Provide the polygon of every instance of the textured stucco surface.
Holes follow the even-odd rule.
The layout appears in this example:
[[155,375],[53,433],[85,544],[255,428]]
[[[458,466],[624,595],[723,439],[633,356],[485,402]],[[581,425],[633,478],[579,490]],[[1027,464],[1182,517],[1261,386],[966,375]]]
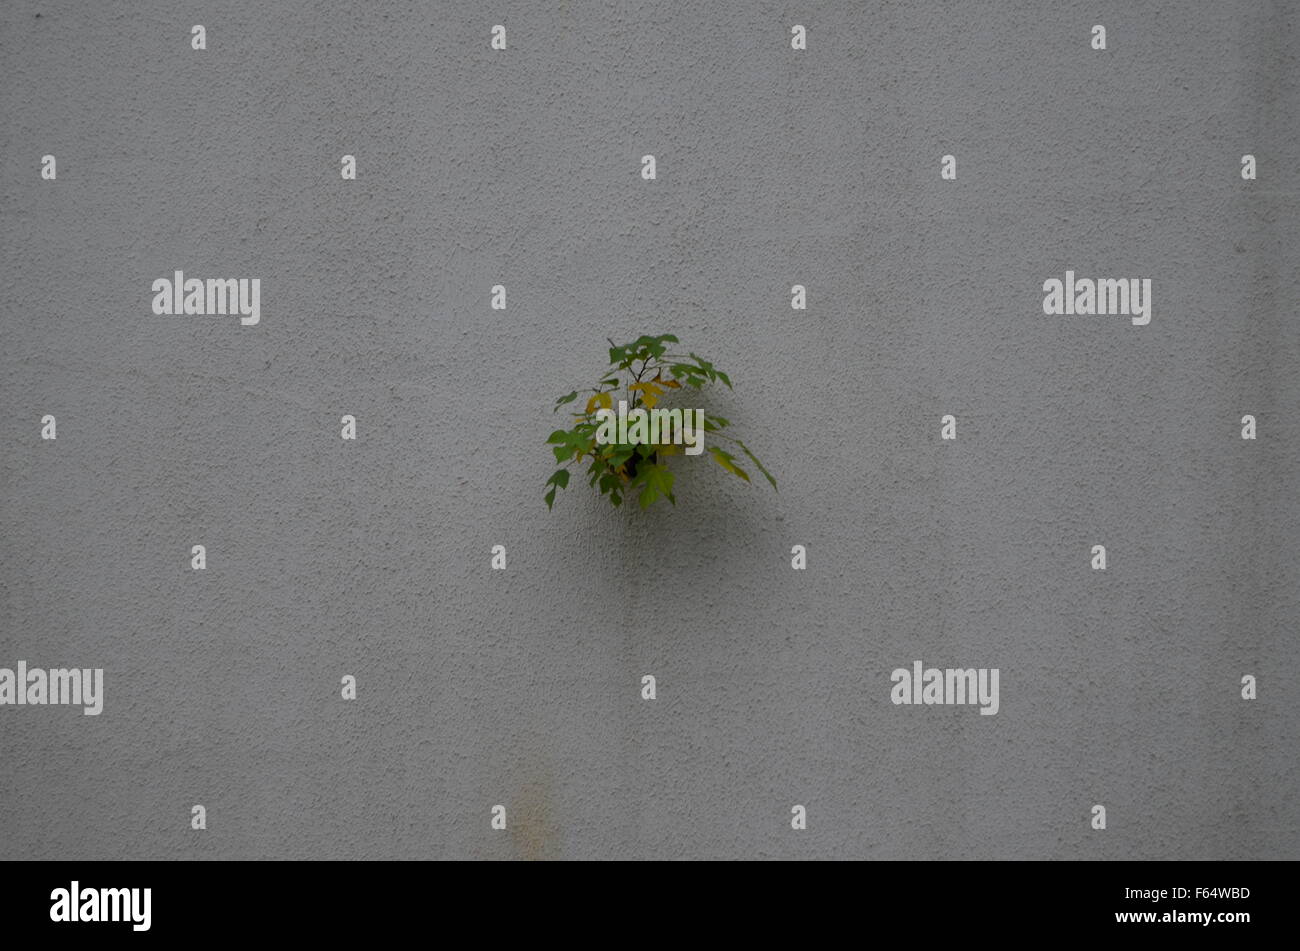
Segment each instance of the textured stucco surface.
[[[1,342],[0,665],[105,667],[105,711],[0,707],[0,856],[41,858],[430,857],[1300,858],[1297,479],[1300,346],[1296,161],[1300,12],[1291,2],[1153,3],[64,3],[15,0],[0,7]],[[678,508],[618,513],[572,488],[549,514],[541,502],[553,398],[602,369],[605,338],[674,331],[737,381],[706,404],[732,419],[781,480],[781,493],[738,483],[702,461],[678,467]],[[1001,711],[890,705],[888,672],[913,662],[1001,668]],[[150,283],[180,267],[193,277],[261,277],[263,322],[153,316]],[[1070,268],[1081,276],[1153,278],[1153,320],[1043,316],[1041,282]],[[488,829],[494,803],[508,806],[509,832]],[[1241,674],[1259,677],[1259,700],[1239,699]],[[809,50],[789,49],[792,23],[809,27]],[[957,155],[958,182],[939,180],[942,154]],[[507,25],[509,50],[488,49],[492,24]],[[791,284],[808,286],[807,312],[789,309]],[[358,442],[339,440],[342,414],[358,417]],[[1107,545],[1109,570],[1089,570],[1091,545]],[[339,700],[340,676],[358,677],[359,700]],[[942,414],[958,417],[958,441],[938,439]],[[791,804],[809,807],[807,831],[789,829]],[[1092,803],[1108,807],[1108,830],[1088,829]],[[1258,441],[1238,438],[1243,413],[1259,418]],[[194,543],[208,547],[207,572],[187,568]],[[1108,51],[1088,48],[1093,23],[1108,27]],[[508,570],[489,570],[491,545],[507,545]],[[809,570],[790,570],[791,545],[807,545]],[[658,677],[658,702],[638,698],[644,673]],[[206,805],[208,831],[190,831],[191,804]],[[1258,156],[1259,181],[1239,178],[1245,152]],[[344,153],[358,156],[358,181],[339,179]],[[57,442],[39,440],[43,414],[58,417]],[[57,182],[38,177],[44,153],[58,156]],[[193,23],[207,26],[208,51],[190,51]],[[508,286],[508,311],[487,306],[495,283]],[[657,156],[658,181],[638,177],[644,153]]]

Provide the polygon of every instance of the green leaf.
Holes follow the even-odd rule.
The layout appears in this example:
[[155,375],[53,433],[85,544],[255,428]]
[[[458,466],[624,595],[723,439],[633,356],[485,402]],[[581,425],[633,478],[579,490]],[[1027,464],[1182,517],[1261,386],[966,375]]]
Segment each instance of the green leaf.
[[561,397],[557,400],[553,409],[553,412],[557,412],[559,407],[573,401],[578,396],[578,392],[576,390],[566,395]]
[[554,485],[560,488],[567,488],[569,482],[570,474],[569,469],[559,469],[547,480],[546,485]]
[[668,366],[674,378],[678,380],[685,380],[693,385],[698,386],[700,382],[707,378],[705,371],[700,368],[690,364],[682,363],[675,363]]
[[716,380],[718,375],[712,363],[691,352],[689,356],[696,361],[700,368],[710,381]]
[[645,509],[661,496],[667,498],[671,504],[675,504],[675,498],[672,492],[675,476],[673,472],[665,465],[655,464],[640,469],[634,484],[641,483],[644,487],[638,499],[640,508]]
[[749,478],[748,474],[735,463],[734,457],[726,451],[716,447],[709,447],[709,451],[715,459],[723,468],[748,482]]
[[675,505],[675,497],[672,491],[675,480],[675,475],[672,470],[665,465],[656,465],[654,468],[656,481],[660,490],[670,503]]
[[736,442],[747,456],[755,465],[772,486],[774,490],[777,490],[777,484],[774,478],[752,452],[744,443],[737,439]]
[[545,495],[544,499],[548,507],[548,510],[552,509],[556,493],[556,489],[553,485]]

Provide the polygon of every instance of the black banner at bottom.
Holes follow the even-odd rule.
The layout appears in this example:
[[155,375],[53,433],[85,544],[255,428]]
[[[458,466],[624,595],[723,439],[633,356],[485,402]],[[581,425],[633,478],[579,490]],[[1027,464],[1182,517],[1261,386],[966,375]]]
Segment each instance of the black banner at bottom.
[[449,868],[412,862],[6,862],[0,907],[5,933],[94,941],[106,938],[318,937],[328,940],[410,935],[412,929],[463,922],[487,925],[490,935],[524,929],[553,938],[608,923],[619,929],[605,935],[657,940],[710,924],[741,933],[782,925],[817,931],[848,926],[856,933],[902,928],[919,942],[953,935],[969,939],[1044,935],[1227,940],[1290,932],[1283,906],[1294,868],[1291,863],[1161,862],[1144,863],[988,862],[808,864],[791,874],[764,862],[742,870],[733,862],[696,881],[691,863],[661,863],[646,869],[599,870],[599,881],[575,862],[535,880],[530,869]]

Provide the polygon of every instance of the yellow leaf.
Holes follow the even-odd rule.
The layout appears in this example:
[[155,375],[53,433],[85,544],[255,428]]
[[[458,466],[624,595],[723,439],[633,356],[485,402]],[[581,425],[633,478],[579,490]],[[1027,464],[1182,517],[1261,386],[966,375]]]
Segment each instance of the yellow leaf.
[[612,401],[609,392],[602,392],[595,395],[588,400],[586,407],[586,415],[590,415],[597,407],[608,409],[612,408]]
[[664,391],[655,381],[647,381],[633,384],[629,388],[630,391],[639,391],[642,396],[642,404],[648,409],[654,408]]
[[655,451],[661,456],[669,456],[681,453],[681,447],[676,444],[669,443],[667,444],[660,444]]

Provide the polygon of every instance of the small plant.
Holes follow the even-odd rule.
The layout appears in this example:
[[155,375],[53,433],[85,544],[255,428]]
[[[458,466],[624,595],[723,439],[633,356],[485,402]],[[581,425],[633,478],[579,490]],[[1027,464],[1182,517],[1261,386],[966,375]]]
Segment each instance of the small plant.
[[[729,375],[695,354],[668,353],[669,344],[679,344],[678,337],[668,334],[655,337],[643,336],[621,347],[610,341],[609,366],[598,383],[588,390],[570,392],[556,400],[554,412],[589,392],[584,411],[576,414],[572,428],[553,431],[547,440],[558,463],[565,464],[546,481],[545,503],[552,508],[557,489],[568,488],[572,466],[588,462],[589,484],[607,496],[614,507],[620,506],[626,496],[636,492],[641,510],[663,497],[675,506],[674,474],[664,460],[675,454],[699,454],[702,446],[724,470],[748,482],[749,476],[732,453],[717,445],[703,446],[706,434],[709,440],[722,439],[745,455],[776,490],[776,480],[742,441],[722,431],[731,424],[727,419],[698,410],[657,407],[662,398],[685,387],[698,391],[705,385],[720,382],[731,388]],[[617,398],[620,412],[616,418],[613,405]]]

